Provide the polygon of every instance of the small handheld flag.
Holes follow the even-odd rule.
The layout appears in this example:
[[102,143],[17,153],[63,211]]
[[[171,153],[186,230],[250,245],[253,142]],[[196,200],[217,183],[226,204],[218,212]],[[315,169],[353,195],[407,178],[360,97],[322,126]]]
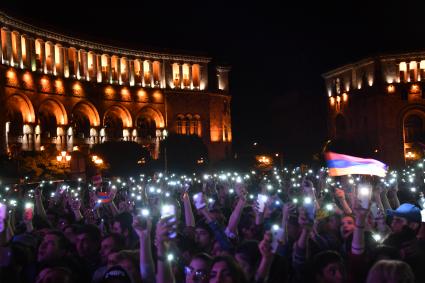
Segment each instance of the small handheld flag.
[[368,159],[350,156],[331,152],[327,152],[325,155],[327,163],[329,170],[329,176],[340,176],[353,174],[368,175],[375,175],[381,177],[385,177],[387,169],[387,165],[379,161],[372,159]]

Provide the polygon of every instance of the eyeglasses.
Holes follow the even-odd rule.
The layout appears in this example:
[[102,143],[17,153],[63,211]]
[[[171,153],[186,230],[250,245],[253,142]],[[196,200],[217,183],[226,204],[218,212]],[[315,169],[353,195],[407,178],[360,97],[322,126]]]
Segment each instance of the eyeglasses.
[[207,272],[204,270],[196,270],[193,268],[189,266],[185,266],[184,271],[184,272],[186,276],[191,275],[193,276],[195,280],[202,280],[206,278],[207,276]]

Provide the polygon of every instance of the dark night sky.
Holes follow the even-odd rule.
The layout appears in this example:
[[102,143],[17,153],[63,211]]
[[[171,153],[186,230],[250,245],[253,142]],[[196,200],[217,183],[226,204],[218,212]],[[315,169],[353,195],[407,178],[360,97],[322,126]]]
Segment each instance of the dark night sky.
[[[114,6],[103,0],[96,6],[90,1],[60,2],[63,8],[55,7],[50,2],[34,1],[30,4],[20,1],[2,0],[0,6],[11,14],[56,31],[126,47],[158,47],[199,52],[212,56],[218,61],[232,64],[231,81],[233,131],[235,150],[239,151],[256,141],[273,151],[283,152],[287,160],[298,161],[309,159],[312,153],[319,151],[327,135],[326,122],[326,96],[321,74],[333,68],[369,56],[384,53],[425,50],[425,1],[305,1],[289,4],[296,1],[255,1],[254,5],[242,1],[176,1],[172,2],[148,1],[118,1]],[[94,16],[97,10],[99,16]]]

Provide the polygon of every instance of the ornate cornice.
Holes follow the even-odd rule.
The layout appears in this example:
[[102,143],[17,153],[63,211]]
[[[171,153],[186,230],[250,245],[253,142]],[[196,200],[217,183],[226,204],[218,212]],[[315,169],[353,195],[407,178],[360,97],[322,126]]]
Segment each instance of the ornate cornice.
[[118,54],[122,57],[134,57],[158,60],[164,60],[188,62],[199,63],[208,63],[211,61],[211,57],[194,56],[186,55],[155,52],[150,52],[116,47],[112,46],[89,41],[79,39],[57,33],[33,26],[22,21],[13,18],[0,11],[0,22],[7,26],[12,31],[15,29],[24,34],[30,34],[36,38],[41,38],[47,41],[55,41],[64,45],[64,47],[77,47],[93,51],[98,50],[111,55]]

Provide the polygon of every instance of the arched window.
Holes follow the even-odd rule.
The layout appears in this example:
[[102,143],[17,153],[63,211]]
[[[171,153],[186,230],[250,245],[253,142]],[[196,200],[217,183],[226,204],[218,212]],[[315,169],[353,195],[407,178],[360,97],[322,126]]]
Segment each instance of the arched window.
[[184,120],[184,134],[189,135],[191,134],[190,130],[190,126],[192,118],[192,116],[191,115],[187,115],[185,119]]
[[200,119],[199,115],[194,115],[193,119],[191,121],[191,129],[190,133],[194,135],[200,136],[201,134],[201,126]]
[[404,127],[405,143],[410,143],[422,141],[424,135],[423,124],[423,120],[420,116],[413,114],[405,118],[404,123]]
[[183,134],[183,123],[184,117],[181,115],[180,114],[177,118],[177,134]]

